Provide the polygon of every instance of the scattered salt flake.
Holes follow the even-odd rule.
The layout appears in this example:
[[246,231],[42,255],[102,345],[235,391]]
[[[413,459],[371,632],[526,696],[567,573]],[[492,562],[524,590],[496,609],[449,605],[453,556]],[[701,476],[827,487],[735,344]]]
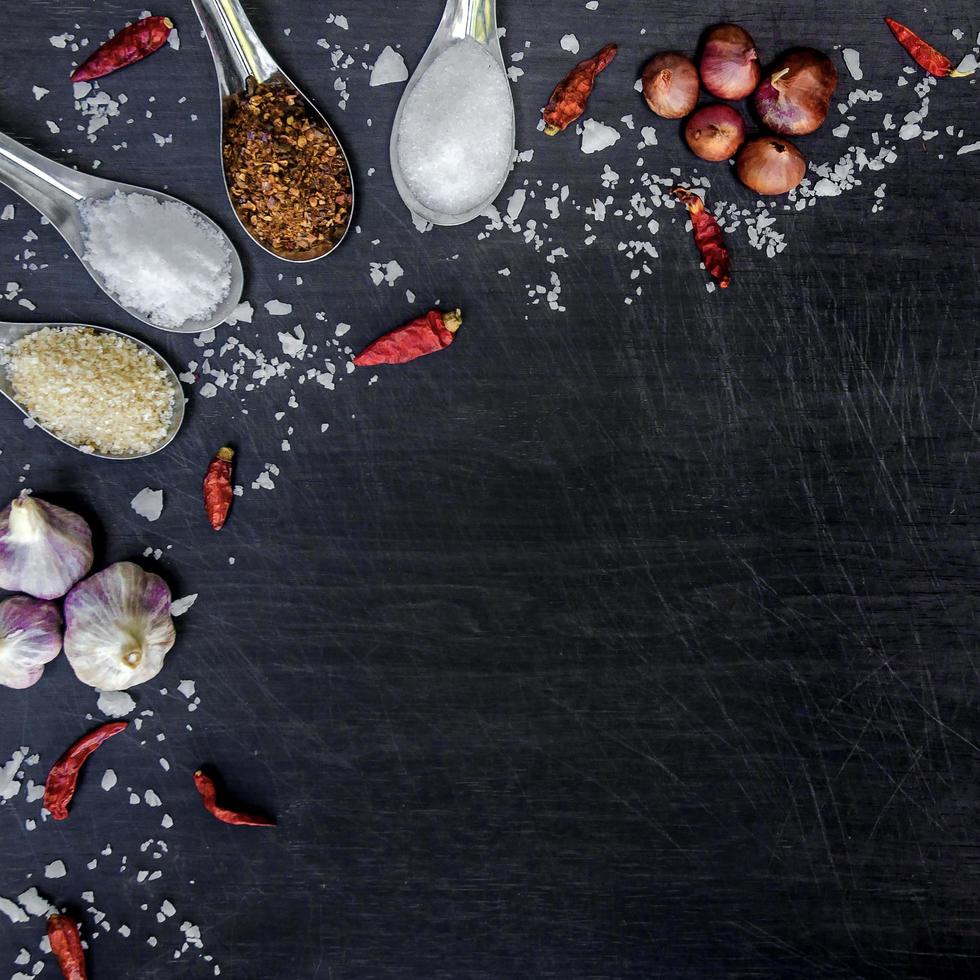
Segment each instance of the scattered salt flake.
[[198,596],[197,592],[176,600],[171,603],[170,613],[172,617],[177,617],[182,615],[188,611],[194,604]]
[[850,48],[845,48],[842,52],[842,56],[846,67],[854,80],[862,80],[864,76],[860,63],[860,54],[857,50]]
[[212,382],[206,382],[199,390],[200,396],[204,398],[213,398],[217,393],[217,388]]
[[968,53],[956,67],[956,71],[968,74],[976,71],[980,66],[976,54]]
[[980,142],[977,142],[962,146],[957,151],[957,155],[962,155],[978,151],[980,151]]
[[376,87],[388,84],[399,83],[408,79],[409,75],[407,67],[401,54],[393,50],[390,45],[385,47],[378,57],[372,70],[369,83],[370,87]]
[[144,800],[147,805],[153,808],[158,807],[162,805],[162,801],[158,795],[151,789],[147,789],[144,795]]
[[68,42],[74,39],[74,35],[68,34],[62,34],[49,37],[49,41],[51,45],[57,48],[62,49],[66,48]]
[[580,49],[579,42],[575,34],[571,33],[563,36],[560,41],[560,45],[562,49],[571,53],[578,53]]
[[40,916],[45,916],[56,911],[49,901],[40,894],[36,887],[32,887],[17,896],[17,901],[29,915]]
[[276,299],[272,299],[264,304],[265,309],[270,315],[277,316],[289,315],[292,311],[292,305],[287,303],[282,302]]
[[196,685],[194,680],[186,679],[179,682],[177,689],[187,700],[195,696],[196,690]]
[[370,277],[375,286],[379,286],[383,282],[392,287],[397,279],[404,275],[404,270],[395,259],[385,263],[380,263],[374,262],[370,263]]
[[592,119],[587,119],[583,125],[581,148],[583,153],[590,154],[601,151],[614,145],[620,138],[620,133],[614,128]]
[[117,777],[113,769],[107,769],[102,777],[101,784],[101,788],[105,791],[109,791],[117,785]]
[[351,325],[346,323],[338,323],[335,328],[335,336],[339,337],[343,336],[347,334],[351,328]]
[[46,879],[59,879],[67,876],[67,869],[63,861],[56,860],[45,866],[44,871]]
[[100,691],[97,703],[98,710],[107,717],[114,718],[121,718],[131,713],[136,707],[136,702],[126,691]]
[[163,489],[157,490],[145,487],[131,500],[131,507],[138,514],[150,522],[158,520],[161,515],[163,507]]
[[35,85],[31,88],[33,93],[36,101],[40,101],[42,99],[48,94],[50,90]]
[[173,819],[170,814],[165,813],[161,821],[161,826],[165,829],[170,829],[173,827],[174,823]]
[[252,323],[254,312],[254,308],[250,302],[245,301],[238,304],[225,320],[226,324],[233,326],[240,322]]
[[652,126],[645,126],[647,127],[642,127],[640,131],[644,147],[657,145],[656,129]]
[[26,913],[15,903],[7,898],[0,896],[0,912],[6,915],[12,923],[19,923],[29,921]]
[[349,28],[348,21],[345,15],[337,15],[333,16],[333,23],[338,27],[344,30],[348,30]]
[[46,124],[52,134],[57,134],[61,131],[59,126],[54,122],[50,120],[45,120]]
[[15,206],[12,204],[6,204],[0,214],[0,220],[13,220],[15,217]]
[[180,40],[177,28],[172,28],[167,40],[168,45],[174,50],[176,51],[180,49]]

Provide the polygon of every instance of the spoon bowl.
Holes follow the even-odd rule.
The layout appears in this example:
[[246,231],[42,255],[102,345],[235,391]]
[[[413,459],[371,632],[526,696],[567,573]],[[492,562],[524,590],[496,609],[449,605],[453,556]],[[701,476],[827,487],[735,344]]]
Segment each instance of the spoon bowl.
[[83,173],[56,163],[0,132],[0,181],[18,194],[45,216],[61,235],[99,287],[129,314],[149,326],[175,333],[199,333],[216,327],[225,321],[240,301],[244,284],[242,265],[236,250],[225,234],[211,219],[194,209],[200,218],[209,225],[225,240],[231,255],[231,280],[228,296],[208,319],[189,320],[176,327],[166,327],[154,322],[136,310],[123,305],[112,293],[103,278],[86,260],[80,204],[111,198],[117,192],[150,196],[161,202],[173,202],[189,208],[185,202],[162,192]]
[[148,452],[128,455],[115,455],[90,452],[60,437],[31,415],[30,411],[16,398],[4,358],[0,357],[0,393],[28,418],[33,419],[35,426],[63,444],[92,457],[110,460],[132,460],[144,458],[160,451],[171,443],[182,425],[185,412],[185,400],[183,388],[176,374],[165,359],[152,348],[136,338],[122,332],[99,326],[70,323],[24,323],[0,322],[0,355],[4,354],[18,341],[44,328],[80,327],[100,333],[118,336],[134,343],[150,353],[157,364],[165,373],[174,393],[173,409],[167,433],[161,442]]
[[[313,262],[330,254],[343,242],[351,226],[354,208],[353,172],[343,146],[336,132],[323,114],[280,67],[258,36],[238,0],[191,0],[204,32],[214,61],[220,98],[221,122],[220,146],[223,172],[229,203],[240,224],[258,246],[276,259],[297,263]],[[346,222],[338,239],[324,248],[299,252],[276,252],[255,235],[239,213],[229,190],[227,172],[224,166],[224,138],[228,119],[238,99],[251,95],[258,85],[284,88],[294,93],[321,128],[331,136],[343,159],[350,181],[350,204]]]
[[[442,226],[453,226],[466,223],[481,215],[500,193],[512,168],[506,170],[493,190],[483,202],[464,212],[452,214],[431,209],[422,203],[411,189],[402,169],[398,146],[401,120],[412,93],[433,63],[452,45],[467,39],[482,45],[497,63],[506,78],[506,68],[498,37],[495,0],[447,0],[442,18],[429,45],[404,89],[393,124],[389,150],[393,180],[403,201],[412,213],[426,221]],[[510,146],[514,146],[516,129],[512,96],[508,79],[507,89],[510,100]]]

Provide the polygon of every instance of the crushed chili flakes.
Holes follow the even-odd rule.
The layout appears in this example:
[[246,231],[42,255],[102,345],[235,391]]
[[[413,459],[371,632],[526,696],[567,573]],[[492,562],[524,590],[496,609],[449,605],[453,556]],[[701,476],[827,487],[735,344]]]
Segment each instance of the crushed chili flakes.
[[284,83],[252,83],[248,93],[232,97],[226,113],[222,154],[229,195],[241,221],[259,243],[281,257],[300,259],[316,258],[332,250],[344,234],[351,217],[352,183],[347,161],[332,131],[294,88]]

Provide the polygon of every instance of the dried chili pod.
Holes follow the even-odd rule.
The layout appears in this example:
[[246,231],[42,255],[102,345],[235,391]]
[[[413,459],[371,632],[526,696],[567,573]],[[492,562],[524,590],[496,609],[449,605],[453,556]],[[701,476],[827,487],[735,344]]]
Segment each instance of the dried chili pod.
[[555,135],[565,129],[583,114],[595,85],[597,76],[607,67],[616,56],[618,48],[616,44],[608,44],[592,57],[577,64],[554,89],[547,104],[543,110],[544,132],[550,136]]
[[201,770],[197,770],[194,774],[195,785],[202,798],[204,808],[217,819],[229,825],[259,827],[274,827],[276,822],[265,817],[241,811],[220,806],[217,802],[217,790],[214,779]]
[[65,980],[88,980],[85,959],[77,924],[67,915],[56,914],[48,917],[47,932],[50,944]]
[[103,77],[119,69],[140,61],[160,48],[165,44],[174,26],[170,18],[162,16],[150,16],[142,19],[124,28],[103,44],[81,65],[72,72],[70,78],[72,82],[89,81]]
[[382,364],[401,364],[448,347],[453,341],[462,321],[461,311],[457,310],[445,313],[435,309],[424,316],[384,334],[369,345],[352,360],[356,366],[368,366]]
[[232,479],[234,452],[230,447],[224,446],[219,449],[209,465],[203,483],[203,494],[206,513],[212,528],[216,531],[220,530],[226,521],[233,497]]
[[674,187],[670,193],[677,198],[687,207],[692,224],[695,241],[707,270],[712,277],[718,281],[719,288],[727,288],[730,283],[730,254],[725,244],[720,226],[716,218],[705,209],[704,202],[700,196],[684,188]]
[[68,805],[74,796],[80,771],[88,757],[107,740],[125,730],[129,723],[125,721],[117,721],[104,724],[88,733],[68,748],[52,767],[46,780],[43,804],[55,820],[62,820],[68,818]]
[[907,51],[920,67],[936,77],[969,77],[974,71],[966,72],[954,71],[951,60],[930,45],[909,28],[891,18],[885,17],[885,22],[903,48]]

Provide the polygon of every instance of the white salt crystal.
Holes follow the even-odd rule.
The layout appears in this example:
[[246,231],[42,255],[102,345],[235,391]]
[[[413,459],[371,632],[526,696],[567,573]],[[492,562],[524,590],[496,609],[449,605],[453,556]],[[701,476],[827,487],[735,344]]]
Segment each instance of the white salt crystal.
[[560,41],[560,45],[562,49],[571,53],[578,53],[580,49],[579,42],[575,34],[571,33],[563,36]]
[[975,143],[962,146],[957,150],[957,155],[962,155],[974,152],[980,150],[980,141]]
[[512,221],[516,221],[519,217],[526,203],[527,192],[523,189],[516,189],[511,196],[507,204],[507,215]]
[[67,869],[63,861],[56,860],[45,866],[44,871],[46,879],[59,879],[67,876]]
[[378,286],[383,282],[392,287],[396,280],[404,274],[404,270],[397,261],[392,260],[386,263],[380,263],[374,262],[370,263],[370,276],[374,285]]
[[36,101],[39,101],[43,98],[51,91],[41,87],[35,85],[36,86],[31,87]]
[[112,197],[98,200],[87,199],[78,206],[83,226],[84,258],[101,278],[112,297],[123,306],[135,310],[158,327],[177,328],[191,321],[208,319],[230,294],[232,254],[224,235],[191,208],[179,201],[161,201],[149,195],[117,191]]
[[111,790],[117,783],[117,777],[113,769],[107,769],[103,775],[101,782],[101,788],[105,791]]
[[346,323],[338,323],[335,328],[335,336],[339,337],[343,336],[347,334],[351,328],[351,325]]
[[620,138],[620,133],[614,128],[592,119],[587,119],[583,125],[581,148],[583,153],[590,154],[601,151],[615,144]]
[[506,73],[485,46],[468,38],[452,43],[430,65],[410,93],[402,111],[397,140],[397,154],[400,168],[412,194],[423,207],[447,215],[461,215],[480,207],[497,192],[511,165],[514,150],[513,109]]
[[976,71],[980,66],[980,62],[978,62],[977,57],[974,53],[968,53],[956,67],[956,71],[968,74]]
[[130,695],[123,691],[100,691],[97,703],[98,710],[107,717],[114,718],[121,718],[131,713],[136,708],[136,703]]
[[857,50],[850,48],[845,48],[842,52],[842,56],[845,64],[851,76],[855,80],[862,80],[864,76],[860,64],[860,54]]
[[372,87],[402,82],[408,79],[409,73],[403,58],[401,54],[393,50],[390,45],[385,47],[378,57],[371,73],[369,84]]
[[196,689],[195,681],[189,679],[181,680],[177,689],[185,698],[190,699],[195,695]]
[[171,617],[177,617],[182,615],[188,611],[194,604],[199,594],[194,593],[180,599],[174,600],[171,604],[170,611]]
[[827,178],[821,178],[814,187],[814,193],[818,196],[828,197],[831,196],[839,196],[842,192],[840,186]]
[[832,130],[834,137],[843,138],[848,135],[850,128],[847,123],[843,123]]
[[254,312],[254,308],[250,302],[247,301],[239,303],[226,319],[225,323],[232,326],[240,322],[252,323]]
[[28,916],[19,906],[9,899],[4,897],[0,896],[0,911],[8,917],[12,923],[28,922]]
[[282,302],[277,299],[273,299],[264,304],[265,310],[271,315],[276,316],[289,315],[292,311],[292,305],[287,303]]
[[921,126],[916,122],[911,122],[901,126],[899,133],[900,138],[907,141],[915,138],[921,134]]
[[40,916],[45,916],[56,911],[47,899],[40,895],[36,887],[32,887],[17,896],[17,901],[29,915]]
[[160,798],[152,789],[149,789],[145,792],[144,797],[145,803],[149,806],[154,808],[162,805],[162,802]]
[[131,508],[138,514],[151,522],[156,521],[161,515],[163,507],[163,490],[156,490],[145,487],[131,500]]
[[0,213],[0,220],[13,220],[15,217],[15,208],[13,204],[9,204],[4,206],[3,210]]

